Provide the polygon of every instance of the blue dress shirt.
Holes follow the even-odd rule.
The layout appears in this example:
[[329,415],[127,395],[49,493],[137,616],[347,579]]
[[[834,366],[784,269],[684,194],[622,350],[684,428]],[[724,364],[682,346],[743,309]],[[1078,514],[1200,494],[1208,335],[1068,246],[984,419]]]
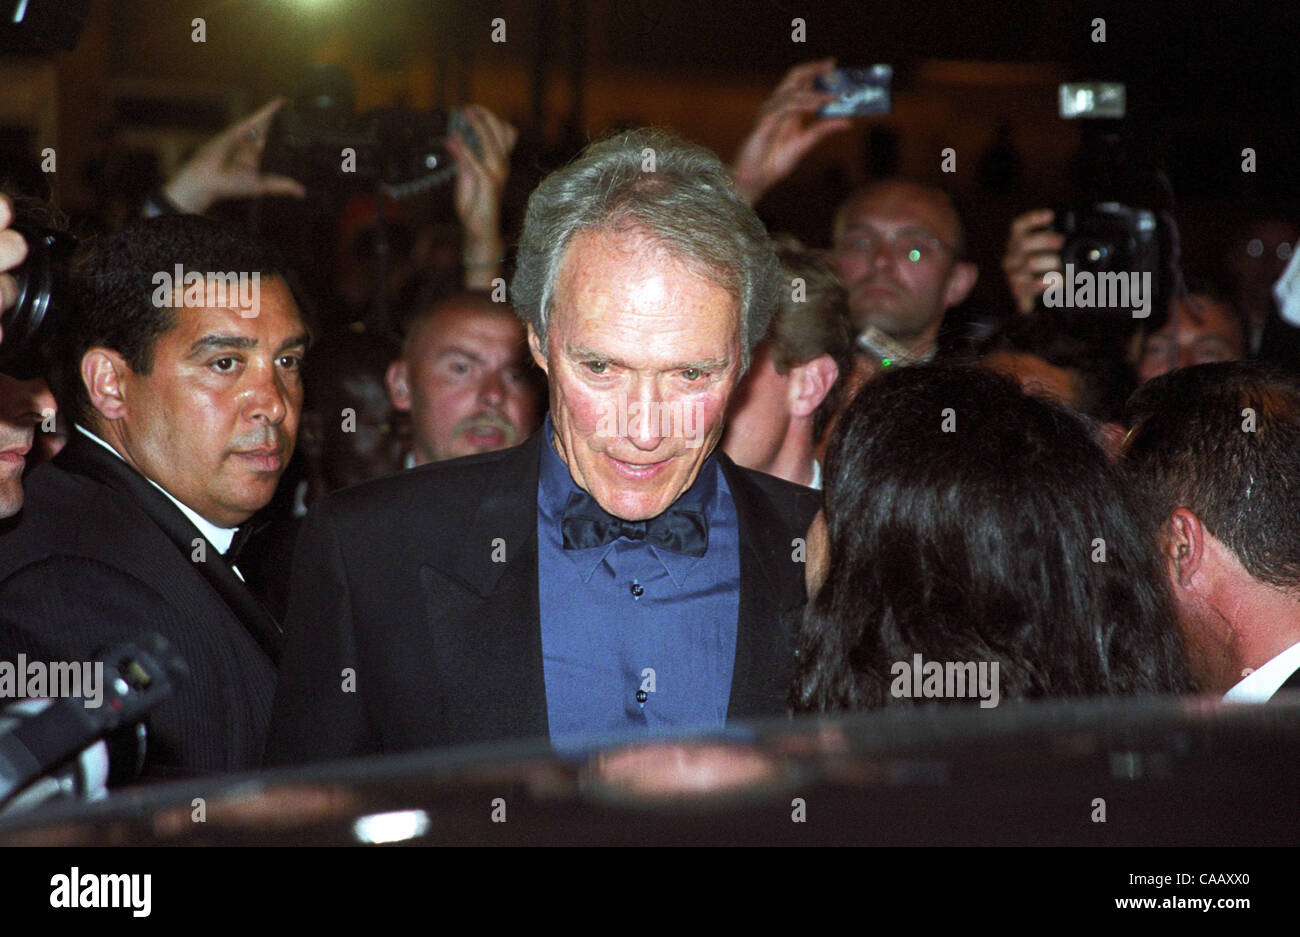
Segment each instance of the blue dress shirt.
[[696,558],[624,538],[590,549],[564,550],[560,524],[569,493],[580,491],[553,446],[554,432],[547,416],[538,490],[539,601],[545,688],[551,741],[561,748],[689,730],[722,729],[727,713],[735,658],[739,609],[739,550],[738,519],[731,493],[715,456],[709,455],[691,488],[676,503],[702,505],[709,524],[707,553]]

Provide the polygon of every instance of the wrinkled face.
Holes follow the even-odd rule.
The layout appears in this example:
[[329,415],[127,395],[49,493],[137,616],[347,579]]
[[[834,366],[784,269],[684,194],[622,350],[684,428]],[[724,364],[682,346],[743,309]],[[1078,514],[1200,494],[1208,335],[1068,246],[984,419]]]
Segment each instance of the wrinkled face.
[[920,187],[898,184],[875,187],[846,206],[838,218],[833,256],[848,291],[851,317],[859,332],[872,324],[900,341],[911,342],[937,329],[947,308],[962,300],[969,288],[953,276],[958,267],[954,253],[958,222],[936,197]]
[[466,303],[449,303],[419,323],[404,356],[405,374],[400,388],[389,382],[396,407],[410,410],[416,461],[421,464],[501,449],[517,444],[537,427],[538,393],[527,373],[526,332],[516,316],[507,308],[492,310]]
[[104,432],[118,441],[128,462],[187,506],[219,527],[237,526],[269,502],[294,450],[302,401],[300,365],[309,338],[288,287],[279,279],[262,279],[259,314],[250,318],[226,308],[176,308],[176,325],[156,341],[152,373],[143,376],[126,368],[120,379],[123,412]]
[[992,353],[984,359],[983,364],[989,369],[1015,379],[1027,394],[1055,399],[1077,410],[1082,402],[1082,388],[1078,373],[1071,369],[1058,367],[1035,355],[1008,351]]
[[1240,326],[1228,308],[1207,296],[1193,294],[1177,303],[1177,330],[1175,335],[1175,316],[1172,312],[1163,328],[1147,337],[1144,343],[1138,369],[1140,382],[1144,382],[1177,367],[1241,359],[1245,352],[1245,343]]
[[22,475],[34,440],[36,426],[56,412],[56,403],[43,379],[19,380],[0,374],[0,519],[18,513],[23,503]]
[[764,472],[776,460],[785,441],[790,421],[790,376],[779,374],[773,361],[770,341],[764,341],[755,349],[750,367],[739,383],[730,401],[725,431],[722,442],[724,451],[739,465]]
[[727,403],[739,373],[741,353],[740,302],[720,286],[694,275],[661,247],[638,232],[585,232],[576,235],[567,249],[556,283],[545,356],[536,335],[529,329],[536,360],[549,374],[556,449],[574,480],[609,513],[631,521],[658,516],[690,487],[721,435]]

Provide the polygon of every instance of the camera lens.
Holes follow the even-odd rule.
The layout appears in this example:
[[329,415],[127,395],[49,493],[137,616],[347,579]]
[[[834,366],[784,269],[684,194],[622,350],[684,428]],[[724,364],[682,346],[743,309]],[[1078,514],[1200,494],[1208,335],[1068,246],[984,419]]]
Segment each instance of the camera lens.
[[47,365],[45,352],[56,330],[58,319],[65,314],[65,307],[69,300],[65,269],[76,243],[73,237],[65,233],[48,229],[16,227],[28,243],[27,260],[12,273],[17,286],[17,298],[13,306],[4,312],[2,320],[3,340],[0,344],[0,373],[22,380],[43,376]]

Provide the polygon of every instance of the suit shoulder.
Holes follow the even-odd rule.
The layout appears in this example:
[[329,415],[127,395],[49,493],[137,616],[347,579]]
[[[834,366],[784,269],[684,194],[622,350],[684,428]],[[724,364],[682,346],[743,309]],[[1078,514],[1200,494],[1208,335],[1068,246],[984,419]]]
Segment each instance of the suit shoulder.
[[741,467],[731,463],[730,467],[735,479],[740,479],[742,484],[750,484],[770,504],[772,509],[788,524],[805,531],[822,503],[821,492],[759,471]]
[[505,451],[496,451],[426,465],[401,471],[395,474],[364,482],[329,494],[324,500],[334,513],[349,514],[358,510],[371,512],[377,509],[409,510],[415,498],[426,505],[430,499],[447,498],[459,501],[484,485],[504,459]]
[[57,464],[45,463],[37,468],[24,484],[24,507],[0,540],[0,575],[40,555],[67,555],[122,562],[122,545],[129,533],[137,530],[147,520],[138,505],[98,481],[62,470]]

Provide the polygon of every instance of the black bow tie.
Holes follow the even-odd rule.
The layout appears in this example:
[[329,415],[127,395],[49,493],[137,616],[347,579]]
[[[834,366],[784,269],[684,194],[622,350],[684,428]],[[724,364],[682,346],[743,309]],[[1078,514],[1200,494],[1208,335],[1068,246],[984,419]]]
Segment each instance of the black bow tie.
[[251,537],[261,525],[249,522],[237,528],[229,546],[222,554],[232,568],[237,565],[239,556]]
[[636,541],[643,540],[660,548],[695,557],[704,556],[708,545],[708,523],[702,508],[698,506],[676,506],[649,520],[629,521],[609,515],[587,492],[571,492],[562,515],[561,529],[564,549],[585,549],[610,543],[621,537]]

